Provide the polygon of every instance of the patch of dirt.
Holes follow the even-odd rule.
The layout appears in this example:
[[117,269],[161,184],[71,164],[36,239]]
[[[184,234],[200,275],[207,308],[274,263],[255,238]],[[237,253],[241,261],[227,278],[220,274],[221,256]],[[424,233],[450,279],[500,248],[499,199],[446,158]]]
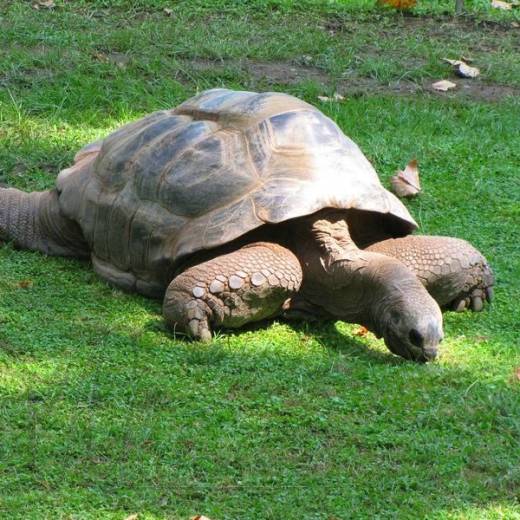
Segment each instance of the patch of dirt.
[[251,88],[264,88],[274,84],[294,86],[304,82],[313,82],[322,87],[324,93],[332,89],[344,96],[355,96],[379,94],[410,95],[425,93],[450,98],[465,97],[481,101],[497,101],[509,96],[515,96],[520,95],[520,89],[508,86],[486,83],[479,80],[467,80],[456,78],[457,88],[448,92],[438,92],[431,87],[433,80],[424,81],[420,83],[407,80],[403,80],[386,83],[381,83],[376,79],[353,74],[347,78],[337,79],[331,77],[324,71],[315,67],[299,64],[293,61],[278,61],[270,62],[245,59],[241,60],[224,60],[214,61],[207,59],[196,58],[191,60],[184,60],[183,64],[186,69],[195,72],[211,72],[217,75],[226,75],[230,72],[235,72],[239,71],[249,77],[249,84]]
[[445,34],[451,32],[461,31],[465,32],[492,33],[508,31],[514,31],[518,28],[515,24],[516,20],[508,21],[486,20],[470,15],[455,17],[451,14],[431,16],[424,16],[411,13],[403,12],[401,17],[397,18],[393,14],[384,15],[378,14],[361,20],[347,16],[332,14],[326,17],[322,27],[331,34],[354,31],[358,24],[377,24],[383,29],[423,30],[429,34],[440,33]]
[[324,86],[328,84],[330,79],[328,75],[323,71],[317,68],[309,66],[303,66],[290,61],[278,61],[268,62],[245,59],[239,60],[213,60],[197,58],[191,60],[187,59],[183,60],[183,64],[188,68],[196,72],[205,72],[210,71],[216,74],[224,74],[230,71],[239,71],[249,76],[253,82],[263,82],[269,84],[276,84],[295,85],[305,81],[313,81]]
[[323,71],[317,68],[309,66],[304,66],[291,62],[284,62],[282,61],[276,62],[247,61],[246,66],[247,71],[252,78],[256,80],[263,80],[269,83],[277,83],[293,85],[306,81],[311,81],[324,85],[328,84],[330,80],[328,75]]
[[432,88],[430,83],[423,85],[424,90],[439,95],[449,97],[468,97],[475,100],[492,102],[497,101],[509,96],[520,96],[520,89],[509,86],[486,83],[480,81],[456,79],[457,89],[446,92],[440,92],[436,91]]

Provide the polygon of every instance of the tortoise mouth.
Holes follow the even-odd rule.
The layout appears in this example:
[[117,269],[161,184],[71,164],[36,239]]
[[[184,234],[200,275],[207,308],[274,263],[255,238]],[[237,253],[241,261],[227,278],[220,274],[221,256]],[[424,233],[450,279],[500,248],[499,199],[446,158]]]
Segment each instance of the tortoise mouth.
[[421,348],[401,339],[396,335],[390,331],[388,331],[384,336],[384,340],[387,347],[391,352],[405,359],[421,363],[432,361],[437,357],[437,347],[431,347]]

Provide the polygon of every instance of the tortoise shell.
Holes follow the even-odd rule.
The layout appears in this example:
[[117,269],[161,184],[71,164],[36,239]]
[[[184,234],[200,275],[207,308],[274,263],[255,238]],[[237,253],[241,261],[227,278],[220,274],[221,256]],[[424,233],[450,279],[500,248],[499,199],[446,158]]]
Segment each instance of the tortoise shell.
[[220,89],[206,91],[171,110],[159,111],[121,128],[104,139],[88,145],[77,154],[74,166],[60,173],[57,184],[62,213],[78,222],[99,266],[165,288],[170,281],[177,262],[186,255],[225,244],[266,223],[274,224],[329,208],[356,208],[395,217],[402,227],[401,235],[409,232],[417,226],[404,205],[381,185],[376,172],[355,143],[345,136],[336,124],[314,107],[287,94],[242,92]]

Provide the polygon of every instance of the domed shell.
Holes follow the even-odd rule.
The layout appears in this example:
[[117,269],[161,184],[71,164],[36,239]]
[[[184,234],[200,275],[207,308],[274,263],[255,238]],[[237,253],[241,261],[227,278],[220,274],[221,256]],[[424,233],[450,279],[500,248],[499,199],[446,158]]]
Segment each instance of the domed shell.
[[214,88],[188,100],[176,108],[157,112],[121,128],[103,140],[89,145],[79,152],[74,166],[60,174],[58,181],[62,211],[79,223],[96,257],[124,272],[130,272],[139,278],[168,283],[175,262],[180,258],[200,250],[222,245],[266,223],[278,223],[326,208],[354,208],[392,215],[402,224],[403,235],[417,226],[404,205],[381,185],[376,172],[355,143],[345,136],[335,123],[311,105],[287,94],[240,92]]

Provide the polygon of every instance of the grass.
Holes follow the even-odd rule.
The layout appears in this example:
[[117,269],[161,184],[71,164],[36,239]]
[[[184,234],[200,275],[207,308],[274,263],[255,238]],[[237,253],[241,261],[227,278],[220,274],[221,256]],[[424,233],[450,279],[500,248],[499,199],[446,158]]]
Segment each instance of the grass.
[[[221,85],[236,88],[285,90],[317,104],[317,95],[340,91],[348,95],[344,103],[318,103],[362,147],[385,181],[414,155],[420,162],[424,194],[408,205],[425,233],[465,237],[485,253],[497,274],[496,303],[482,314],[445,315],[445,340],[440,361],[422,367],[394,357],[372,336],[356,336],[357,326],[273,324],[241,332],[222,332],[211,346],[190,343],[165,331],[160,315],[160,303],[110,289],[96,278],[88,264],[5,247],[0,248],[0,514],[4,518],[122,519],[137,512],[140,519],[185,519],[200,512],[216,519],[267,518],[343,519],[354,518],[520,519],[520,383],[519,378],[520,244],[519,107],[520,69],[514,53],[519,44],[516,13],[494,12],[483,1],[467,2],[470,14],[456,21],[444,12],[453,2],[421,2],[414,16],[374,8],[369,1],[327,3],[275,1],[235,2],[91,1],[57,2],[55,10],[33,9],[30,2],[6,1],[0,7],[0,176],[3,183],[29,190],[51,188],[58,171],[69,164],[78,147],[149,111],[172,106],[201,89]],[[482,79],[460,83],[458,92],[440,95],[428,91],[429,82],[451,75],[439,58],[469,54],[482,70]]]

